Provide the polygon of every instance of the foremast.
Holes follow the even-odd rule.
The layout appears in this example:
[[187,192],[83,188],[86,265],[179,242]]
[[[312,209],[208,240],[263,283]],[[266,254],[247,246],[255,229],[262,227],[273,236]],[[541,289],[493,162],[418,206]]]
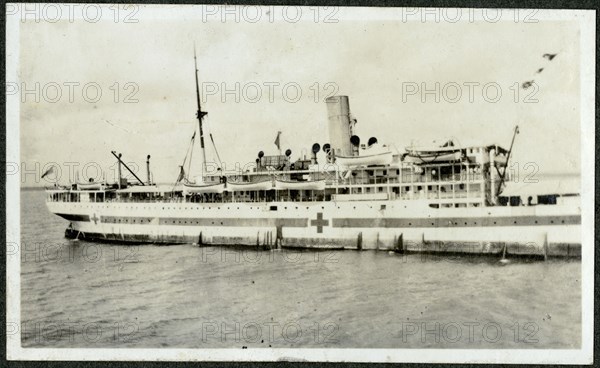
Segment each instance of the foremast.
[[194,51],[195,73],[196,93],[197,97],[197,111],[196,115],[199,123],[199,128],[200,142],[202,153],[202,164],[201,173],[203,178],[206,168],[206,156],[204,140],[203,125],[203,118],[209,113],[202,111],[201,106],[200,94],[199,89],[198,72],[196,52],[195,45],[194,47]]

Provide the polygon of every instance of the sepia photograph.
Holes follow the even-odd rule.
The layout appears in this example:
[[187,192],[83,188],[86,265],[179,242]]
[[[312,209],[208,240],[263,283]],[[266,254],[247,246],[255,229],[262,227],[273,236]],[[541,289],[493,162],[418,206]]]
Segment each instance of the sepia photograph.
[[6,113],[7,360],[273,361],[588,364],[593,362],[595,86],[595,10],[221,5],[175,5],[16,3],[6,5]]

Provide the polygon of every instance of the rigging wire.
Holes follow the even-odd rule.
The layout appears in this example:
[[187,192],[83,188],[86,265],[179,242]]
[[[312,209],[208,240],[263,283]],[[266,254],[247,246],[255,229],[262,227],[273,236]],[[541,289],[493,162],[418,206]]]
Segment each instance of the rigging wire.
[[195,131],[190,142],[190,147],[189,152],[190,150],[188,165],[188,169],[186,177],[186,181],[187,179],[187,175],[188,177],[191,171],[191,166],[193,153],[194,147],[195,135]]
[[[181,178],[181,171],[178,175],[178,177],[173,185],[173,189],[177,183],[184,179],[187,180],[184,168],[186,164],[187,161],[188,163],[188,172],[189,170],[189,166],[191,163],[191,158],[193,150],[193,146],[195,139],[196,132],[194,132],[190,141],[190,143],[186,151],[182,165],[180,165],[181,170],[184,172],[184,176],[185,177]],[[189,157],[189,163],[188,160],[188,155]]]
[[214,149],[218,160],[219,162],[219,169],[223,168],[222,167],[222,162],[218,153],[218,151],[213,138],[212,133],[209,134],[209,135]]

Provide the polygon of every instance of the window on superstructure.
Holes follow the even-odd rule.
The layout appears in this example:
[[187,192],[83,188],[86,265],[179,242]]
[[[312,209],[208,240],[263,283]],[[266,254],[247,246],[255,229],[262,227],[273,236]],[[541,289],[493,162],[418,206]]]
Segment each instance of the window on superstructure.
[[512,206],[520,206],[521,204],[521,198],[518,196],[511,196],[509,202],[511,207]]
[[557,203],[557,199],[558,195],[544,195],[540,196],[537,196],[538,200],[537,203],[539,204],[550,205],[554,205]]
[[469,184],[469,189],[470,193],[474,193],[478,194],[479,191],[480,193],[480,184]]

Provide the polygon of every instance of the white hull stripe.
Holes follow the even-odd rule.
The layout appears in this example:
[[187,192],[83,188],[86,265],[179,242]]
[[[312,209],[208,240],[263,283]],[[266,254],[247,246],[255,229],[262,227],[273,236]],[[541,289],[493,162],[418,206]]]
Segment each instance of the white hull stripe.
[[322,213],[318,213],[316,219],[300,218],[204,218],[182,217],[162,217],[158,218],[150,217],[120,216],[98,216],[63,214],[58,215],[70,221],[121,224],[150,225],[202,226],[245,227],[302,227],[315,226],[321,229],[325,227],[342,228],[400,228],[419,227],[423,228],[432,227],[474,227],[519,226],[576,225],[581,224],[581,216],[576,215],[566,216],[513,216],[499,217],[501,216],[479,218],[469,217],[437,218],[334,218],[330,220],[323,218]]

